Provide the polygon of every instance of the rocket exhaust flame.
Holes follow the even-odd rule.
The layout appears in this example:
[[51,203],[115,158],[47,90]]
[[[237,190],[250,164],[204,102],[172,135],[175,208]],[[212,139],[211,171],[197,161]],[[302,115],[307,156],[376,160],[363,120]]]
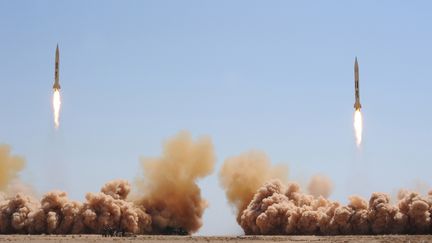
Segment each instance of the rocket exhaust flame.
[[53,98],[53,103],[54,121],[55,126],[56,130],[58,128],[60,124],[59,123],[60,110],[61,106],[61,101],[60,92],[58,89],[54,89]]
[[354,115],[354,128],[356,140],[356,143],[357,147],[360,147],[362,140],[363,121],[362,114],[360,110],[361,109],[356,109]]

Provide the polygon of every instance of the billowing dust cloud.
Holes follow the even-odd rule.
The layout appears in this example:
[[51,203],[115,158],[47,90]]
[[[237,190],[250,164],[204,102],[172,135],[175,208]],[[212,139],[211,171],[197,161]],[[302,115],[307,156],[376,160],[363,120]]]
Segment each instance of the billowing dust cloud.
[[145,212],[145,208],[132,202],[125,200],[130,190],[129,182],[122,180],[108,182],[103,188],[100,193],[87,193],[85,203],[69,200],[65,192],[57,191],[48,192],[39,200],[27,195],[20,193],[12,197],[7,198],[0,202],[0,233],[5,234],[72,234],[101,233],[106,229],[110,228],[122,231],[136,233],[151,233],[151,216]]
[[[204,177],[213,171],[214,159],[213,146],[209,138],[202,138],[194,142],[189,134],[184,132],[169,140],[165,145],[161,158],[143,160],[144,177],[140,179],[137,185],[136,192],[138,199],[130,199],[131,186],[127,180],[114,180],[105,184],[98,193],[87,193],[84,202],[73,201],[67,198],[67,192],[55,191],[46,193],[40,200],[22,193],[0,198],[0,234],[79,234],[102,233],[113,230],[138,234],[179,234],[196,232],[202,224],[201,219],[207,204],[201,197],[200,190],[196,183],[197,179]],[[9,150],[1,150],[2,162],[5,157],[10,165],[11,158],[15,158],[14,164],[22,161],[9,155]],[[12,178],[16,175],[11,172],[8,178]]]
[[[432,191],[424,197],[415,192],[401,191],[398,196],[398,201],[395,205],[390,203],[390,195],[383,193],[373,192],[368,202],[357,196],[350,196],[348,205],[343,205],[338,202],[329,200],[324,197],[329,195],[331,188],[331,182],[324,176],[314,176],[308,186],[309,193],[302,193],[297,183],[287,183],[278,179],[268,179],[264,182],[250,195],[251,187],[241,186],[236,178],[245,178],[249,179],[258,178],[261,182],[266,176],[256,175],[261,171],[267,176],[268,169],[272,168],[268,162],[266,167],[257,169],[257,171],[251,172],[256,163],[256,158],[241,156],[236,159],[227,159],[222,167],[230,172],[221,173],[221,181],[230,202],[238,208],[237,220],[246,234],[265,234],[270,235],[281,234],[320,235],[355,234],[420,234],[432,232],[431,216],[432,210]],[[250,170],[245,169],[240,166],[236,168],[236,164],[249,164]],[[235,197],[236,192],[240,195]],[[248,184],[246,179],[244,184]]]
[[283,181],[286,181],[288,176],[288,168],[283,166],[272,166],[268,158],[264,153],[257,151],[251,151],[235,157],[228,158],[224,163],[219,174],[220,182],[226,193],[226,195],[230,203],[234,205],[238,213],[244,210],[252,199],[255,192],[263,183],[272,178],[277,178]]
[[162,156],[158,158],[147,158],[142,160],[144,176],[137,181],[137,185],[138,191],[144,193],[143,197],[138,202],[144,206],[152,218],[152,226],[154,231],[160,233],[167,229],[173,229],[180,228],[190,232],[195,232],[201,227],[202,223],[201,218],[208,203],[201,198],[200,189],[196,183],[197,179],[202,178],[210,174],[213,170],[215,159],[212,142],[209,138],[201,138],[197,142],[193,142],[189,133],[180,133],[176,138],[166,143],[164,149]]

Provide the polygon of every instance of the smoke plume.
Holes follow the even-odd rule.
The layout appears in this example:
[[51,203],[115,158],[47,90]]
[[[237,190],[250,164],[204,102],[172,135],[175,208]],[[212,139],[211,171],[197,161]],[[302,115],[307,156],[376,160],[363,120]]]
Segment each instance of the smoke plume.
[[277,178],[283,181],[286,181],[288,176],[288,168],[283,166],[272,166],[268,158],[264,153],[256,151],[251,151],[240,155],[226,159],[219,174],[220,182],[226,193],[229,202],[235,206],[237,213],[242,212],[247,206],[252,199],[257,189],[266,181],[272,178]]
[[209,138],[204,137],[195,142],[191,138],[190,134],[183,132],[165,144],[162,156],[158,158],[143,158],[142,163],[144,177],[137,181],[137,191],[145,193],[139,201],[147,210],[153,218],[153,230],[160,233],[168,229],[181,229],[190,232],[195,232],[201,227],[202,223],[201,219],[204,211],[207,206],[207,202],[201,198],[201,194],[200,189],[196,183],[197,179],[202,178],[210,174],[213,170],[215,159],[212,142]]
[[[390,204],[390,195],[378,192],[372,193],[369,202],[357,196],[351,196],[347,205],[324,198],[329,195],[332,185],[329,179],[322,175],[314,176],[308,186],[309,194],[301,192],[299,184],[293,183],[288,183],[275,177],[271,179],[271,166],[262,154],[255,158],[251,153],[226,160],[220,175],[222,184],[225,188],[228,199],[238,209],[237,220],[246,234],[283,235],[290,235],[294,234],[305,235],[370,234],[423,234],[432,232],[431,216],[432,210],[432,192],[425,196],[421,196],[417,193],[408,191],[400,191],[398,196],[399,200],[396,204]],[[251,192],[258,183],[262,183],[252,193]]]
[[[84,202],[69,200],[66,192],[58,191],[52,191],[47,193],[39,200],[23,193],[17,193],[11,196],[4,194],[0,196],[0,234],[98,234],[110,231],[127,232],[138,234],[189,234],[197,231],[202,225],[202,216],[207,204],[201,197],[200,189],[196,183],[197,179],[202,178],[212,172],[215,160],[213,150],[213,146],[209,138],[202,138],[195,142],[188,133],[183,132],[167,142],[161,157],[152,159],[143,159],[144,176],[136,182],[135,199],[128,198],[132,188],[127,180],[114,180],[105,184],[98,193],[87,193]],[[19,157],[9,156],[9,147],[0,147],[0,162],[3,187],[7,187],[8,182],[17,177],[17,173],[23,166],[23,160]]]

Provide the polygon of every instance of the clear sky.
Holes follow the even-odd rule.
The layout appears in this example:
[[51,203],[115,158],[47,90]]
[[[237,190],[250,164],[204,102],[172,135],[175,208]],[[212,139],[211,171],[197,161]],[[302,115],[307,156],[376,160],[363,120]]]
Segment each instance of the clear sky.
[[[217,173],[225,158],[253,149],[264,150],[274,163],[282,163],[290,166],[290,177],[303,183],[315,173],[327,174],[333,180],[335,187],[331,199],[343,200],[354,192],[367,197],[373,191],[395,192],[400,187],[413,187],[418,181],[431,185],[432,153],[431,75],[432,65],[432,3],[427,1],[139,1],[0,1],[0,143],[11,144],[14,153],[25,156],[28,164],[22,175],[23,180],[33,184],[41,193],[53,189],[67,190],[72,199],[83,199],[85,192],[98,190],[106,181],[117,178],[133,179],[137,176],[140,156],[158,156],[161,151],[161,143],[183,129],[190,131],[194,137],[208,135],[212,137],[217,157],[216,171],[200,183],[203,195],[210,203],[204,217],[204,225],[199,233],[206,235],[242,233],[218,183]],[[361,151],[356,148],[352,123],[354,97],[353,66],[356,55],[360,68],[360,92],[364,118],[364,135]],[[60,47],[60,80],[63,103],[59,131],[54,130],[51,106],[55,49],[57,42]]]

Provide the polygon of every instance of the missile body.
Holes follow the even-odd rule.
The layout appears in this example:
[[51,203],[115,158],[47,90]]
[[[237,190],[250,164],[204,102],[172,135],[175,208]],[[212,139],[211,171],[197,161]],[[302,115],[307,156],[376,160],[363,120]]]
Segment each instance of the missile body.
[[355,102],[354,107],[356,110],[360,110],[361,108],[359,93],[359,70],[357,58],[356,56],[355,61],[354,69],[355,75]]
[[59,79],[59,49],[57,44],[55,59],[55,81],[53,87],[54,90],[60,90],[61,86],[60,88]]

